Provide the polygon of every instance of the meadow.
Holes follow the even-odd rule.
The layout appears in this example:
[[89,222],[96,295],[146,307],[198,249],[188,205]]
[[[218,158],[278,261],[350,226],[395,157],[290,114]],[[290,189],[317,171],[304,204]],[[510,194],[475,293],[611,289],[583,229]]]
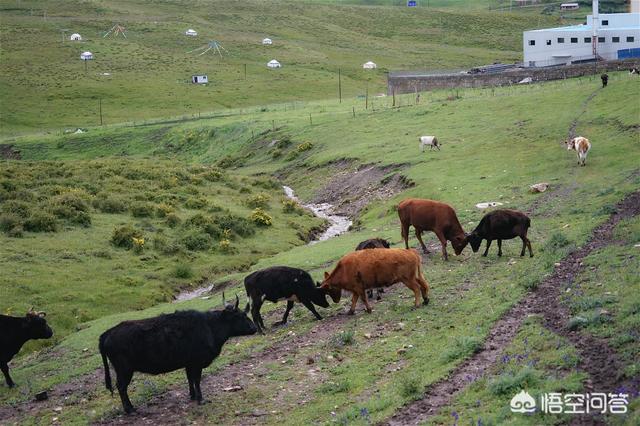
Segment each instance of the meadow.
[[[271,105],[263,110],[241,112],[184,123],[90,129],[82,135],[27,136],[11,142],[23,159],[2,162],[3,183],[21,175],[29,188],[10,188],[9,194],[31,191],[37,201],[28,207],[48,212],[62,201],[49,180],[62,179],[81,198],[88,198],[90,229],[58,217],[63,232],[40,234],[23,229],[23,237],[0,235],[0,247],[19,247],[3,267],[14,268],[10,280],[24,279],[25,293],[8,286],[1,310],[19,313],[32,303],[56,268],[50,262],[64,262],[69,279],[88,272],[102,285],[126,290],[115,313],[96,309],[62,339],[34,344],[12,363],[17,390],[0,387],[0,419],[25,424],[63,423],[160,421],[169,422],[191,421],[230,424],[275,423],[367,424],[384,421],[481,349],[495,322],[546,279],[560,261],[588,241],[593,229],[609,219],[617,202],[639,187],[639,105],[626,100],[640,95],[637,80],[625,73],[611,73],[610,86],[601,90],[598,79],[582,78],[522,87],[429,92],[416,104],[412,96],[399,97],[394,108],[388,98],[377,98],[375,110],[353,96],[340,105],[335,100]],[[474,204],[495,200],[530,214],[534,258],[519,258],[520,243],[505,241],[502,259],[492,250],[486,258],[467,250],[460,256],[443,262],[433,235],[426,236],[433,252],[424,257],[425,276],[431,286],[431,305],[413,311],[410,293],[397,285],[366,315],[359,305],[355,317],[342,316],[343,304],[320,311],[326,319],[316,323],[305,309],[295,307],[289,326],[271,329],[267,335],[232,340],[205,374],[203,391],[211,403],[201,406],[189,405],[183,372],[155,377],[136,375],[129,392],[141,413],[123,418],[118,401],[103,388],[97,340],[100,333],[121,321],[189,308],[204,309],[220,306],[222,287],[227,295],[245,297],[241,279],[251,270],[282,264],[304,268],[317,280],[360,241],[378,235],[401,247],[396,204],[407,196],[444,200],[455,208],[465,230],[470,231],[484,214]],[[239,253],[221,254],[215,245],[201,253],[181,247],[195,265],[223,263],[231,267],[209,276],[215,283],[212,296],[179,303],[163,303],[158,299],[132,306],[144,291],[169,296],[191,279],[176,282],[170,275],[176,258],[153,248],[138,254],[109,243],[114,227],[128,223],[147,232],[152,240],[161,228],[168,244],[188,229],[168,227],[158,214],[141,221],[129,210],[115,214],[100,211],[100,194],[111,186],[129,207],[136,201],[164,204],[162,180],[178,172],[186,181],[166,193],[207,199],[207,206],[191,211],[178,196],[174,208],[182,226],[198,212],[214,225],[222,213],[247,219],[253,210],[246,202],[256,195],[266,193],[274,226],[230,240]],[[555,390],[584,392],[587,374],[578,368],[580,353],[571,343],[544,326],[543,318],[533,316],[525,320],[504,350],[506,358],[482,377],[473,378],[429,423],[440,424],[560,424],[571,418],[539,413],[523,416],[509,412],[509,400],[520,388],[535,393]],[[590,254],[579,277],[580,291],[566,292],[561,301],[570,309],[572,328],[604,338],[622,359],[621,380],[638,378],[637,296],[638,220],[633,218],[617,224],[614,242]],[[363,194],[346,192],[338,202],[345,208],[367,198],[350,233],[311,246],[303,245],[288,219],[306,230],[319,223],[313,218],[283,211],[275,182],[291,186],[306,202],[371,167],[376,171]],[[86,309],[87,298],[104,298],[108,292],[80,286],[66,291],[66,281],[56,279],[36,308],[47,310],[53,323],[75,308]],[[150,282],[140,290],[82,266],[82,261],[106,269],[117,263],[123,273],[134,278],[157,273],[163,294]],[[577,133],[589,137],[594,145],[585,167],[577,167],[575,155],[562,144],[574,124]],[[63,237],[69,240],[70,259],[61,259],[26,242],[45,238],[58,249]],[[419,153],[417,135],[438,134],[443,151]],[[640,411],[636,398],[626,414],[607,418],[610,424],[636,424]],[[284,305],[264,305],[265,323],[272,324],[284,310]],[[48,388],[51,400],[39,405],[30,402],[35,392]],[[531,194],[528,185],[545,181],[552,185],[545,194]],[[140,182],[122,175],[147,171],[161,174]],[[35,185],[38,170],[63,172]],[[90,187],[106,170],[114,170],[103,186]],[[89,258],[93,250],[107,250],[113,259]],[[43,269],[35,269],[26,257],[38,257]],[[211,181],[200,175],[212,172],[224,178]],[[395,179],[407,183],[401,188],[388,186]],[[222,390],[231,385],[242,387],[236,393]],[[140,257],[152,255],[148,268]],[[187,144],[176,143],[191,134]]]
[[[164,117],[189,116],[232,108],[242,108],[286,102],[321,100],[338,97],[338,71],[344,98],[386,92],[386,71],[402,69],[458,70],[495,62],[516,62],[521,60],[521,35],[523,30],[560,24],[560,17],[517,11],[512,13],[489,11],[482,1],[452,3],[450,8],[415,8],[287,1],[214,1],[178,0],[155,2],[142,0],[90,2],[14,0],[1,0],[0,17],[3,25],[0,34],[0,96],[11,101],[0,103],[0,136],[4,138],[31,133],[60,132],[65,130]],[[220,56],[212,50],[200,56],[202,50],[188,53],[213,41],[219,42],[226,50]],[[197,85],[189,83],[193,74],[208,74],[209,85]],[[116,24],[126,27],[126,36],[103,35]],[[265,64],[274,57],[284,65],[281,69],[269,70]],[[82,51],[92,51],[95,59],[84,64],[79,56]],[[371,59],[379,65],[377,70],[363,70],[361,65]],[[84,41],[72,42],[67,39],[72,32],[81,33]],[[198,37],[188,37],[183,34],[189,27],[198,30]],[[262,46],[261,41],[265,36],[274,39],[273,46]]]

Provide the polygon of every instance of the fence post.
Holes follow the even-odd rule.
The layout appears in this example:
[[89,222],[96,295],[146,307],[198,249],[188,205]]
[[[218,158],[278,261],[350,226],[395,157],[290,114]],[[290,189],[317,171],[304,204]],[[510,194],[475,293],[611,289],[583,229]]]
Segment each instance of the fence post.
[[352,108],[353,118],[355,118],[355,107],[353,106]]
[[312,122],[312,116],[310,112],[309,115],[310,125],[314,124]]

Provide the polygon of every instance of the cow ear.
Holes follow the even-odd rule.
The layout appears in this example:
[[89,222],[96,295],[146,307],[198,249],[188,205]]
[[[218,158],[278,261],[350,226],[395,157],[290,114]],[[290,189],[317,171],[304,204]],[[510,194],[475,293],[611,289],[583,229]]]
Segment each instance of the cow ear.
[[329,273],[325,271],[324,274],[324,276],[325,280],[329,278]]
[[237,294],[236,295],[236,301],[234,306],[234,310],[235,308],[237,311],[239,304],[239,298]]
[[317,282],[315,283],[317,288],[321,287],[321,283],[319,282]]

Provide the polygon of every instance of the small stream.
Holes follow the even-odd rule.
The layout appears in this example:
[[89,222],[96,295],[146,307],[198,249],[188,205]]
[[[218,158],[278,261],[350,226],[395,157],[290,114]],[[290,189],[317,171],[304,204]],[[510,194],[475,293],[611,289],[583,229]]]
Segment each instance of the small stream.
[[[331,225],[319,236],[307,244],[310,245],[318,243],[316,242],[324,241],[342,234],[348,231],[353,222],[347,217],[338,215],[333,213],[333,205],[328,203],[314,204],[303,204],[295,195],[293,189],[287,186],[283,186],[284,193],[288,198],[297,202],[303,207],[313,212],[318,217],[328,221]],[[175,297],[174,302],[181,302],[197,298],[207,294],[213,289],[214,284],[209,284],[205,286],[180,292]]]

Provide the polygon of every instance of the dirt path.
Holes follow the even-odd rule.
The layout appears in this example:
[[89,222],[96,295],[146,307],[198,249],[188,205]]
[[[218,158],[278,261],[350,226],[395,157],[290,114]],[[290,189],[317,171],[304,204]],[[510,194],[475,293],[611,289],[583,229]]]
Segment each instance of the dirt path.
[[[581,270],[582,260],[593,251],[613,243],[612,232],[617,223],[622,219],[640,215],[640,192],[634,192],[617,205],[616,211],[606,222],[595,229],[589,242],[562,260],[549,277],[504,315],[491,330],[482,350],[456,368],[449,377],[435,384],[429,388],[423,398],[405,406],[383,424],[396,425],[417,424],[422,423],[452,401],[456,393],[465,388],[469,382],[469,377],[477,378],[485,374],[496,361],[514,337],[524,319],[530,314],[538,314],[543,317],[545,326],[567,339],[576,347],[580,358],[578,369],[587,373],[590,377],[585,385],[586,391],[612,391],[623,383],[618,378],[620,363],[615,353],[606,342],[582,332],[570,331],[565,327],[570,313],[559,301],[560,294]],[[576,424],[602,424],[602,419],[597,417],[583,418],[576,417]]]

